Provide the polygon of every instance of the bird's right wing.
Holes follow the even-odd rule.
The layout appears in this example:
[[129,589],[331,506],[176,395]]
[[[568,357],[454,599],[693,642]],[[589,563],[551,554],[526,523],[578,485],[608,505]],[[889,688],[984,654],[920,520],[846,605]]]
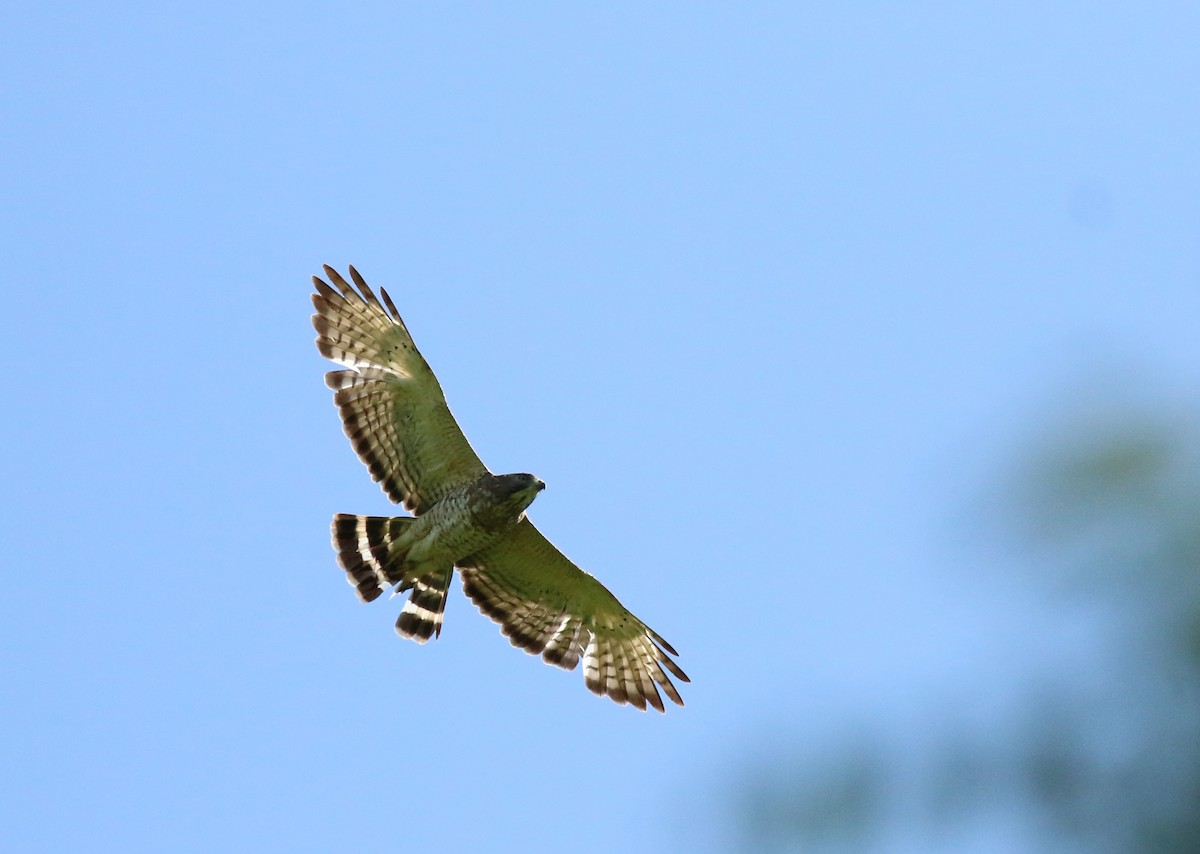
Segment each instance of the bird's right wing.
[[334,390],[345,431],[359,457],[390,499],[418,515],[453,489],[487,472],[448,409],[440,384],[415,345],[387,292],[382,290],[383,304],[353,267],[349,269],[357,291],[329,266],[323,267],[333,286],[314,276],[315,293],[312,297],[317,313],[312,318],[320,354],[348,369],[326,373],[326,384]]
[[585,685],[593,692],[644,710],[647,704],[664,711],[658,687],[677,705],[684,705],[667,672],[684,682],[691,681],[670,657],[677,654],[672,646],[628,611],[598,580],[568,559],[525,518],[511,532],[489,547],[458,562],[466,593],[484,613],[500,624],[513,645],[542,656],[545,661],[571,671],[583,657]]

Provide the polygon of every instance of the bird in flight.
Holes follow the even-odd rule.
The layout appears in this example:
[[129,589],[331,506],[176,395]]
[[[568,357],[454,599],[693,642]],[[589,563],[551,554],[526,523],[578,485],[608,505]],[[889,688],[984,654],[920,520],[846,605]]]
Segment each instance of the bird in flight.
[[413,515],[387,517],[335,514],[330,531],[337,559],[363,602],[373,601],[386,589],[411,593],[396,622],[396,633],[422,644],[439,634],[453,570],[458,568],[466,595],[499,625],[512,644],[570,671],[582,660],[586,688],[619,703],[665,711],[659,690],[680,707],[684,703],[670,677],[691,681],[671,657],[678,655],[672,646],[631,613],[597,579],[574,564],[537,530],[524,512],[546,485],[530,473],[492,475],[477,456],[448,408],[440,384],[416,346],[386,290],[381,289],[382,303],[352,265],[349,269],[353,287],[332,267],[323,267],[329,282],[313,276],[316,340],[319,353],[344,368],[325,374],[351,444],[385,494]]

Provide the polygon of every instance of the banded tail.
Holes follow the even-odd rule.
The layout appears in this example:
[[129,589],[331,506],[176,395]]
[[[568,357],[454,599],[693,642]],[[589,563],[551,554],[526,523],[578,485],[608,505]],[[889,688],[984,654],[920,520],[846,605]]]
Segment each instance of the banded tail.
[[378,517],[336,514],[331,527],[332,541],[339,564],[346,572],[360,599],[365,602],[373,601],[389,586],[398,585],[396,592],[413,590],[396,621],[396,632],[402,636],[423,644],[440,633],[446,600],[453,573],[453,566],[427,572],[419,577],[405,580],[406,551],[393,547],[405,530],[416,519],[408,517]]

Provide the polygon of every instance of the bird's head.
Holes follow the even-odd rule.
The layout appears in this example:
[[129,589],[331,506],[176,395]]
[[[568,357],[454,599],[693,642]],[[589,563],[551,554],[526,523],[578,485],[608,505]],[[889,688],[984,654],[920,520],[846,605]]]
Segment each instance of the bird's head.
[[533,475],[526,473],[514,473],[496,476],[495,481],[501,493],[507,497],[522,510],[529,506],[540,492],[545,488],[545,483]]
[[511,475],[499,475],[496,480],[499,481],[499,485],[503,492],[514,497],[528,498],[526,506],[530,504],[547,485],[532,475],[523,473]]

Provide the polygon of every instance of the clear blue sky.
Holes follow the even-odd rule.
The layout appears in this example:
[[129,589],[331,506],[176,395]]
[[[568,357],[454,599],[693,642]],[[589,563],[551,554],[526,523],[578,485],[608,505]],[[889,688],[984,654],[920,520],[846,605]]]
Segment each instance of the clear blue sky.
[[[253,4],[230,8],[151,3],[9,3],[0,10],[0,232],[7,272],[4,349],[10,374],[2,433],[5,594],[0,600],[0,847],[13,851],[416,850],[721,850],[730,837],[723,799],[747,755],[810,750],[850,721],[882,716],[902,731],[935,700],[1000,695],[1027,663],[1021,594],[991,588],[954,531],[967,503],[1004,464],[1004,451],[1075,382],[1110,370],[1166,398],[1200,386],[1200,15],[1191,4],[622,4]],[[477,450],[495,471],[531,470],[549,484],[530,514],[546,533],[680,650],[688,707],[647,715],[590,696],[581,680],[514,650],[454,587],[441,640],[421,648],[392,634],[398,601],[360,605],[335,565],[327,530],[332,512],[383,513],[391,507],[344,441],[312,339],[309,277],[324,263],[355,266],[393,296]]]

